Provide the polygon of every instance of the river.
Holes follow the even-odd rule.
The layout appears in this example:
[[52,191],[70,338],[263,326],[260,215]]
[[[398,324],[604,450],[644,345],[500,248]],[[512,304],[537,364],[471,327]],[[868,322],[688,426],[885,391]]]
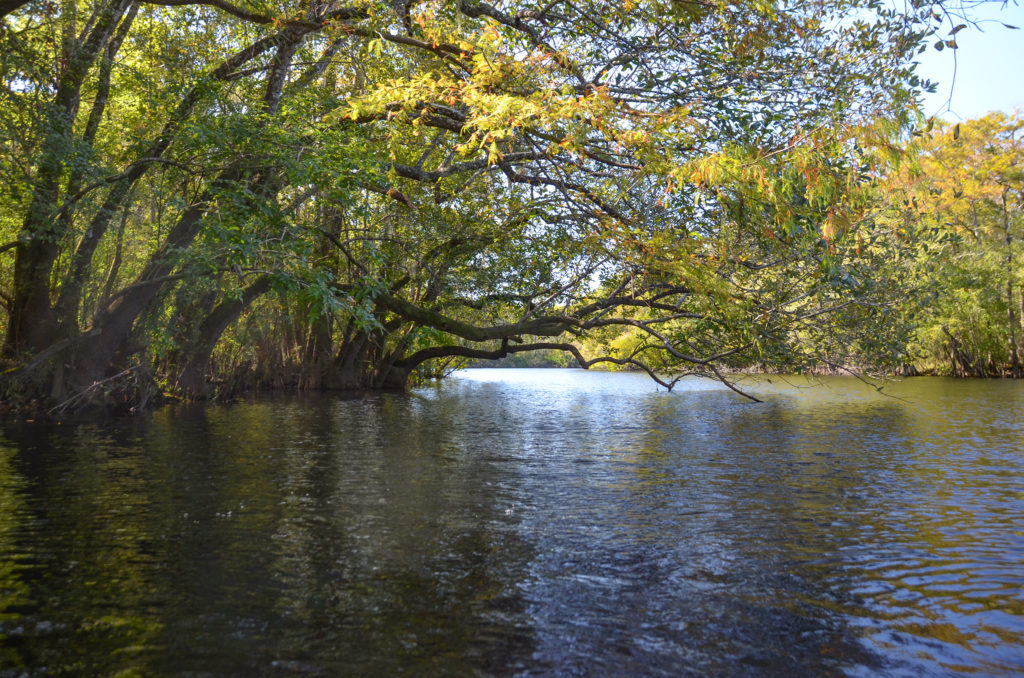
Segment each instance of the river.
[[6,423],[0,436],[0,676],[142,675],[146,676],[635,675],[639,676],[1008,675],[1024,673],[1024,382],[912,379],[890,385],[883,394],[850,378],[760,380],[745,385],[767,402],[754,404],[712,382],[685,381],[669,394],[640,375],[560,370],[467,370],[440,384],[404,394],[260,398],[222,406],[176,406],[109,422]]

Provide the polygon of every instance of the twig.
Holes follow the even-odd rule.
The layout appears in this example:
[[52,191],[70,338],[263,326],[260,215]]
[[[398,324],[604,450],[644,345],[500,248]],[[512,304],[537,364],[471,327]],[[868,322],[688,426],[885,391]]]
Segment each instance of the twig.
[[72,404],[76,400],[83,397],[104,384],[114,380],[118,379],[127,375],[141,366],[136,365],[105,379],[98,381],[76,393],[66,400],[50,409],[47,410],[47,414],[52,414],[58,410],[62,411]]
[[714,364],[708,363],[707,366],[723,384],[733,391],[744,397],[745,397],[755,402],[761,403],[763,401],[745,392],[737,387],[727,379],[725,378]]

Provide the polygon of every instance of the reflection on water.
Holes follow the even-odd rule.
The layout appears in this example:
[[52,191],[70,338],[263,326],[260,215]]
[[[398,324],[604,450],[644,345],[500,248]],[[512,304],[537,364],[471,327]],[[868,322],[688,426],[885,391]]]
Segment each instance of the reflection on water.
[[0,676],[43,675],[467,675],[887,675],[1014,674],[1024,669],[1024,383],[910,380],[893,386],[886,397],[851,379],[826,379],[812,389],[778,380],[748,385],[768,401],[757,405],[707,382],[685,382],[669,395],[638,375],[555,370],[477,370],[407,396],[387,394],[352,400],[326,397],[260,400],[228,406],[169,408],[137,418],[94,423],[8,425],[0,442]]

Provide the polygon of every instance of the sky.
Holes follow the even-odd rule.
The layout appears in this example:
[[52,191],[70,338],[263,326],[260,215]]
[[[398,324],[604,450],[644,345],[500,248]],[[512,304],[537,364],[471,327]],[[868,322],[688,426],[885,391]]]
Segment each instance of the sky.
[[[1010,3],[1000,10],[1000,2],[994,2],[975,10],[979,21],[979,26],[969,26],[956,34],[957,49],[937,51],[930,46],[925,54],[920,55],[918,74],[940,84],[935,94],[927,95],[923,108],[925,115],[934,115],[951,122],[981,117],[991,111],[997,110],[1010,113],[1017,109],[1024,113],[1024,6]],[[1002,23],[1018,26],[1021,30],[1009,30]]]

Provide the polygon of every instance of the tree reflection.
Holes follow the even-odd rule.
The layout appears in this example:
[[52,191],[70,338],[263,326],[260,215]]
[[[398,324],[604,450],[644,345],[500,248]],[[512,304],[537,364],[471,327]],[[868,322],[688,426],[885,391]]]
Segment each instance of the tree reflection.
[[1024,518],[1015,483],[1021,469],[1016,443],[1021,408],[987,406],[1013,401],[999,384],[992,402],[961,384],[951,396],[920,389],[915,404],[836,386],[834,391],[765,387],[766,405],[749,405],[727,392],[660,393],[630,385],[629,376],[564,374],[549,384],[460,380],[410,395],[267,400],[216,407],[175,407],[126,421],[7,426],[0,450],[0,630],[4,665],[36,673],[354,674],[569,673],[666,672],[794,674],[893,669],[939,673],[962,667],[998,673],[1016,668],[1012,654],[1024,645],[1019,632],[1021,542],[1011,527]]
[[20,646],[22,611],[31,605],[29,588],[23,579],[27,559],[18,542],[19,533],[24,529],[23,525],[26,515],[24,496],[25,481],[15,469],[13,463],[15,453],[0,441],[0,665],[13,668],[24,668]]

